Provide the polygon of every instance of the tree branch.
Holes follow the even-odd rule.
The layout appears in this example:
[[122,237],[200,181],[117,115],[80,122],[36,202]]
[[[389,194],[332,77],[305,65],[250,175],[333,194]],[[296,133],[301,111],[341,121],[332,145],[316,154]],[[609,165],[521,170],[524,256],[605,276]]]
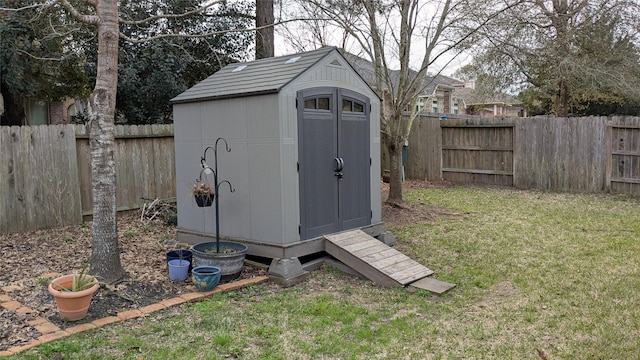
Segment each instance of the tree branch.
[[[100,21],[99,16],[82,14],[72,5],[66,0],[54,0],[52,4],[58,3],[63,6],[64,9],[75,19],[80,22],[87,24],[94,25],[98,25]],[[91,0],[89,1],[95,1]]]
[[231,33],[254,32],[257,30],[263,29],[291,22],[311,20],[311,19],[298,18],[294,19],[284,20],[276,23],[249,29],[233,29],[216,31],[205,33],[197,34],[175,33],[170,33],[151,36],[146,36],[140,39],[135,39],[126,35],[121,32],[120,34],[120,38],[134,44],[138,44],[159,39],[178,38],[204,38]]

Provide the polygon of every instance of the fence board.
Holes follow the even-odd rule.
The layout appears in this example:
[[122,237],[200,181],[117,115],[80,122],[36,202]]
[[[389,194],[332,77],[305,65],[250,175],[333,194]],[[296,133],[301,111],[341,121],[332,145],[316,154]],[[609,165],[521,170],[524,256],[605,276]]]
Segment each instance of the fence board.
[[443,178],[450,181],[462,183],[495,184],[511,186],[513,182],[513,123],[504,119],[462,120],[453,119],[440,122],[442,130],[442,170]]
[[562,191],[578,191],[601,192],[606,190],[606,181],[605,170],[607,166],[605,153],[606,135],[606,118],[591,117],[587,118],[525,118],[516,120],[516,130],[518,141],[515,148],[517,168],[515,174],[514,185],[521,188],[535,188]]
[[610,152],[609,159],[610,164],[608,176],[611,191],[636,195],[640,195],[640,128],[638,118],[614,118],[608,125],[607,133],[610,134],[609,148]]
[[[505,119],[483,118],[450,118],[441,122],[435,117],[421,116],[414,123],[409,144],[407,177],[430,180],[446,179],[457,182],[488,183],[560,191],[598,192],[609,191],[640,195],[640,121],[639,117],[622,117],[552,118],[546,117]],[[419,143],[425,141],[435,144],[435,140],[427,136],[439,133],[429,127],[436,126],[440,128],[440,146],[435,148]],[[511,170],[514,176],[510,182],[503,173]],[[426,172],[427,165],[442,164]],[[512,133],[503,131],[512,126]],[[507,151],[512,146],[513,152]]]
[[[154,198],[159,197],[165,199],[175,197],[175,169],[174,158],[173,125],[116,125],[115,130],[115,147],[114,158],[116,170],[116,207],[123,209],[137,208],[144,202],[143,198]],[[78,148],[86,149],[86,157],[88,166],[81,168],[81,178],[90,180],[90,159],[86,129],[78,130]],[[86,181],[83,185],[83,214],[88,215],[92,214],[91,183]]]
[[405,169],[405,176],[408,178],[426,180],[442,180],[441,165],[441,157],[442,135],[438,117],[432,117],[421,115],[414,122],[412,130],[408,141],[409,145],[407,151],[407,165]]
[[15,232],[42,229],[81,222],[81,209],[79,188],[77,174],[74,129],[72,125],[55,125],[53,126],[15,127],[0,127],[0,161],[2,165],[0,181],[3,190],[0,199],[0,232]]
[[[46,126],[0,127],[0,233],[6,233],[48,228],[82,222],[82,215],[92,214],[92,195],[90,153],[88,129],[83,125],[54,125]],[[119,125],[116,129],[115,150],[117,207],[121,209],[136,208],[142,204],[141,197],[166,199],[175,197],[175,169],[172,125],[123,126]]]

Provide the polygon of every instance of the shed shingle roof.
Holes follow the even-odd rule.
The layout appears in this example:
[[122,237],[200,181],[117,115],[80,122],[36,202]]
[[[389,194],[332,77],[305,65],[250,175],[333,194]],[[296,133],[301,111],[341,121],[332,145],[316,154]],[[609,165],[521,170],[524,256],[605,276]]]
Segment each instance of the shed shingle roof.
[[[250,62],[230,64],[172,99],[171,103],[179,103],[245,96],[278,92],[282,88],[324,57],[337,48],[334,47],[324,47],[319,49],[303,53],[263,59]],[[296,57],[300,58],[296,61],[288,61]],[[233,71],[243,66],[241,70]]]

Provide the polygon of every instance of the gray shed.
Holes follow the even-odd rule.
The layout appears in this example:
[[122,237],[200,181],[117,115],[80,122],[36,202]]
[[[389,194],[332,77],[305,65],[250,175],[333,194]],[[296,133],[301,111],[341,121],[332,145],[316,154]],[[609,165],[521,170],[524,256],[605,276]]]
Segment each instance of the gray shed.
[[335,47],[326,47],[314,51],[229,65],[173,99],[178,217],[178,240],[191,243],[210,241],[215,237],[215,222],[214,207],[198,208],[189,189],[200,173],[200,159],[206,146],[213,146],[217,138],[222,137],[228,141],[231,153],[218,148],[218,179],[229,181],[236,190],[232,194],[226,186],[220,188],[220,238],[247,244],[249,255],[280,259],[296,258],[324,251],[323,235],[354,229],[362,229],[375,237],[382,232],[380,182],[380,99]]

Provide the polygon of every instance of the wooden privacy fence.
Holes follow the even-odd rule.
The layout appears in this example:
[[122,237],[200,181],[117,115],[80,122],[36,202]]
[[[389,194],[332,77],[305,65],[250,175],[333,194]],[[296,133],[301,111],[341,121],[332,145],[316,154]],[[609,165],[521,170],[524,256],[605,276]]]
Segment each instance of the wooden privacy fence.
[[457,182],[506,185],[521,188],[533,188],[560,191],[600,192],[607,191],[640,195],[640,117],[538,118],[517,118],[509,119],[475,118],[440,120],[436,117],[424,115],[414,121],[408,148],[408,159],[405,171],[407,178],[430,180],[447,180]]
[[[115,131],[116,202],[119,210],[127,210],[138,207],[143,202],[142,198],[175,198],[176,187],[173,130],[173,125],[149,125],[129,126],[117,125]],[[76,136],[77,154],[81,191],[83,215],[91,215],[93,203],[92,196],[89,141],[88,130],[83,126],[76,126]]]
[[[83,215],[92,215],[92,203],[90,157],[88,131],[83,125],[52,125],[44,126],[0,127],[0,233],[15,232],[47,228],[63,225],[82,223]],[[135,209],[143,203],[142,198],[174,198],[176,189],[173,132],[173,125],[145,125],[141,126],[116,126],[115,160],[116,174],[116,198],[118,210]]]
[[0,127],[0,232],[16,232],[27,230],[48,228],[62,225],[79,223],[82,219],[80,204],[80,189],[76,156],[75,132],[72,125],[59,125],[57,126],[12,127]]

